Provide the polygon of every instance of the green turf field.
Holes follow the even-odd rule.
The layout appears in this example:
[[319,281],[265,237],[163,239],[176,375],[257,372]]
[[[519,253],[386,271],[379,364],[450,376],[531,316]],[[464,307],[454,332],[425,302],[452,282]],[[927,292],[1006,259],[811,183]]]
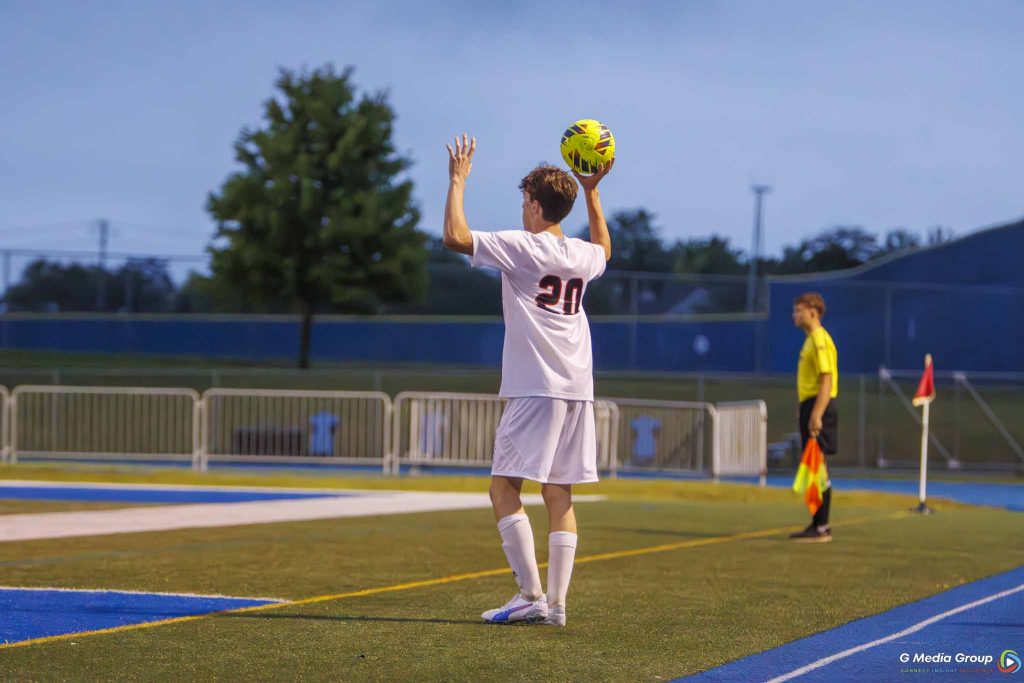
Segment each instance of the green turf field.
[[[41,680],[188,679],[253,680],[284,677],[313,680],[662,680],[696,671],[1023,564],[1024,547],[1005,542],[1024,533],[1024,515],[999,510],[941,503],[940,514],[928,517],[906,514],[912,499],[882,494],[836,493],[833,544],[793,545],[784,536],[807,522],[800,501],[786,490],[701,482],[606,481],[579,491],[606,495],[606,501],[578,504],[581,539],[569,602],[570,625],[564,629],[536,626],[489,626],[479,622],[479,612],[502,603],[515,591],[489,510],[430,513],[0,544],[5,585],[127,589],[279,597],[297,600],[369,590],[365,594],[0,650],[2,671]],[[2,477],[191,483],[374,487],[481,491],[485,478],[368,479],[247,476],[168,471],[131,473],[88,469],[73,471],[18,466],[0,469]],[[546,531],[542,509],[530,508],[541,562],[546,557]],[[459,575],[491,571],[495,573],[459,579]]]
[[113,509],[132,506],[131,504],[60,501],[12,500],[0,498],[0,515],[41,513],[46,512],[61,512],[81,510],[100,510]]

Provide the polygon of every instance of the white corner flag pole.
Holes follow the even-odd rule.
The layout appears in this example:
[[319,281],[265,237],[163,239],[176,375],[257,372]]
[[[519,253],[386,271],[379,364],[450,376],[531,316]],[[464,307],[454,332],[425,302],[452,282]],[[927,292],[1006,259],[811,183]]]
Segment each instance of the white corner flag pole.
[[930,403],[924,403],[923,408],[921,445],[920,475],[919,484],[919,500],[921,509],[926,508],[927,461],[929,430],[929,413]]
[[[929,429],[929,421],[930,403],[934,396],[934,388],[931,387],[931,396],[924,397],[922,402],[923,412],[922,416],[921,453],[919,483],[919,505],[915,511],[924,514],[929,514],[933,511],[926,505],[926,499]],[[925,358],[925,372],[927,373],[931,370],[932,362],[931,354],[927,354]],[[915,405],[917,402],[917,396],[915,396]],[[922,391],[920,386],[918,392]]]

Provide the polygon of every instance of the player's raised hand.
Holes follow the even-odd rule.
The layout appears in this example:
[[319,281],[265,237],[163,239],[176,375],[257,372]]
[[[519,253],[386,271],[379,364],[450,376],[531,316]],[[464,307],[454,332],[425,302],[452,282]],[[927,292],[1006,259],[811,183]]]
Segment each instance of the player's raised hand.
[[471,139],[464,133],[460,139],[457,135],[454,140],[455,145],[453,149],[451,144],[446,144],[449,154],[449,168],[450,180],[454,181],[458,180],[464,182],[470,173],[472,165],[472,159],[476,149],[476,141],[475,137]]
[[573,173],[580,184],[587,191],[595,189],[600,181],[610,172],[615,162],[614,158],[606,164],[599,165],[597,173],[589,175],[583,175],[573,169]]

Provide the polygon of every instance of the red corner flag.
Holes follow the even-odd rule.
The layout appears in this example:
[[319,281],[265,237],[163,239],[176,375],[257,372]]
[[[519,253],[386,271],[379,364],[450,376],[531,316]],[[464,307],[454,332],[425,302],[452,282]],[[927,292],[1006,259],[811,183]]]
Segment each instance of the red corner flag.
[[913,399],[913,405],[916,407],[930,403],[935,399],[936,395],[934,380],[934,372],[931,354],[927,354],[925,358],[925,368]]

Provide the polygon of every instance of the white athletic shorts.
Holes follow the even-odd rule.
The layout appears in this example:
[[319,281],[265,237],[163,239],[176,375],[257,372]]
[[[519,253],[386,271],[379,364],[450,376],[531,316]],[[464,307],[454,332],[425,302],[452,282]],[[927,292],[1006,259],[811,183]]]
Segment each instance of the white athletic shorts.
[[594,405],[592,401],[573,401],[544,397],[509,398],[497,429],[492,469],[492,475],[527,479],[543,483],[566,484],[598,482],[596,431]]

